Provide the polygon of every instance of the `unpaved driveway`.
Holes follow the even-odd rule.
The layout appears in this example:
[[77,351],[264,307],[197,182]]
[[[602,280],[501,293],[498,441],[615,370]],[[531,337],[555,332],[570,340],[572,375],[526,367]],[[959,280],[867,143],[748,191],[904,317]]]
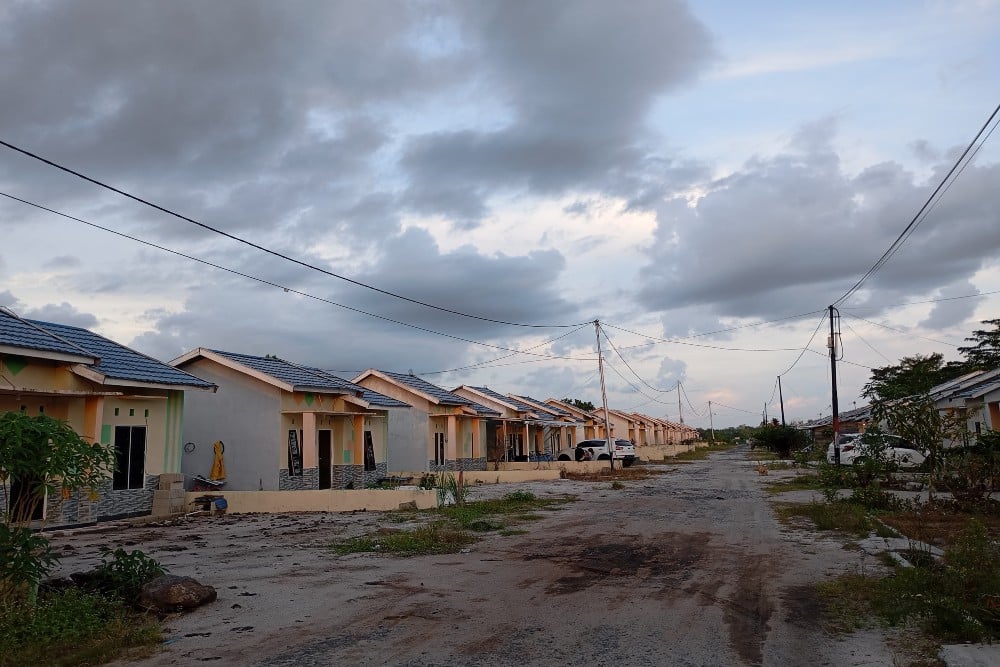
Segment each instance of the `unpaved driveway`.
[[364,555],[335,557],[322,545],[375,529],[386,516],[370,513],[197,518],[181,525],[132,527],[118,532],[55,538],[56,545],[65,547],[64,571],[84,569],[99,544],[145,549],[177,574],[189,574],[219,589],[217,603],[166,621],[168,644],[143,665],[382,665],[887,665],[901,661],[876,631],[835,638],[823,632],[810,583],[855,567],[878,567],[835,539],[781,527],[770,509],[759,477],[741,450],[733,450],[615,490],[607,484],[567,481],[476,488],[474,497],[490,497],[521,487],[539,495],[573,493],[580,499],[526,526],[527,535],[488,535],[467,553],[409,558]]

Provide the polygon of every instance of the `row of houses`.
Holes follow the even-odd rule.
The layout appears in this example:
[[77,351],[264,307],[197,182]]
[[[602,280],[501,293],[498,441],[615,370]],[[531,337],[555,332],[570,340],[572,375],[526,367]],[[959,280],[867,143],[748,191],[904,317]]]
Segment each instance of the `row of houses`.
[[[47,500],[43,510],[49,523],[80,523],[111,517],[149,513],[160,475],[184,475],[187,488],[212,469],[217,450],[224,451],[227,491],[261,491],[362,488],[396,471],[485,470],[489,461],[542,461],[582,440],[607,437],[604,416],[551,398],[545,400],[466,384],[449,391],[413,375],[370,369],[349,381],[325,370],[279,358],[197,348],[166,364],[82,328],[21,318],[9,310],[0,309],[0,412],[19,410],[31,414],[46,414],[65,421],[87,439],[115,447],[116,467],[103,488]],[[644,445],[678,444],[698,438],[690,427],[641,414],[610,410],[610,435]],[[2,489],[8,502],[27,486],[4,476]]]
[[[959,441],[949,441],[942,444],[949,446],[971,444],[982,432],[1000,430],[1000,369],[974,371],[931,388],[929,395],[938,411],[957,417],[966,423],[966,435]],[[872,408],[867,405],[838,414],[840,433],[862,433],[872,424]],[[817,441],[828,440],[832,435],[832,414],[801,424],[799,428],[810,431]]]

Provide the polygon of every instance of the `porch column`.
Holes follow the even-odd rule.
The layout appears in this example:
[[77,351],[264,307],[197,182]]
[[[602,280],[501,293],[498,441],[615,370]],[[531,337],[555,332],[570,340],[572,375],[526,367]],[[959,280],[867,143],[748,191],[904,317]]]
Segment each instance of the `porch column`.
[[452,414],[447,416],[446,437],[446,452],[445,457],[446,461],[451,460],[457,460],[458,444],[457,417]]
[[352,464],[356,466],[364,466],[364,415],[359,414],[353,416],[353,426],[354,436],[352,444]]
[[529,456],[533,450],[533,444],[531,440],[530,432],[530,428],[529,424],[525,421],[524,430],[524,437],[523,441],[524,445],[524,453]]
[[479,418],[472,420],[472,443],[470,456],[474,459],[479,457],[481,448],[480,438],[482,425],[485,422]]
[[302,417],[302,444],[303,468],[306,469],[318,467],[317,429],[316,416],[315,412],[303,412]]
[[85,398],[84,415],[84,422],[82,425],[82,436],[93,443],[99,442],[100,438],[103,418],[104,404],[104,396],[95,396]]

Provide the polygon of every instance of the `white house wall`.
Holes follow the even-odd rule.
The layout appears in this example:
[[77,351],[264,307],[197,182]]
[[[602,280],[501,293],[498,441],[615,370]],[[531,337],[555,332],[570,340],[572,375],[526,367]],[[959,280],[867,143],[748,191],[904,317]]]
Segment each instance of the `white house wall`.
[[185,405],[184,442],[196,443],[193,451],[184,453],[182,469],[190,489],[190,476],[198,474],[208,477],[213,461],[213,443],[219,439],[225,444],[226,488],[233,490],[279,490],[278,470],[282,462],[282,435],[280,429],[280,391],[257,380],[207,360],[198,360],[184,366],[184,370],[219,386],[217,393],[189,392]]

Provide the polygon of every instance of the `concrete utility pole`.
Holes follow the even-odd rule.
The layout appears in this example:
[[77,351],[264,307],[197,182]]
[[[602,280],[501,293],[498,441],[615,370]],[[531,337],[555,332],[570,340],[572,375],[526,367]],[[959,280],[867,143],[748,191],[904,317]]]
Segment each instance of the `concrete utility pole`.
[[781,380],[781,375],[777,376],[779,397],[781,413],[781,423],[784,428],[785,424],[786,426],[782,391]]
[[832,421],[835,464],[840,465],[839,420],[839,414],[836,367],[837,355],[837,341],[834,322],[835,312],[839,318],[839,313],[833,305],[829,306],[830,328],[830,334],[828,342],[828,347],[830,351],[831,376],[832,386]]
[[682,414],[681,401],[681,384],[678,379],[676,389],[678,397],[678,405],[679,423],[683,425],[684,423]]
[[611,470],[614,471],[614,441],[611,435],[609,411],[607,401],[605,379],[603,367],[603,361],[601,349],[600,330],[599,320],[595,319],[594,323],[597,340],[597,345],[600,379],[604,414],[605,416],[605,434],[608,444],[610,457],[609,461]]
[[714,444],[715,441],[714,430],[714,423],[712,411],[712,402],[708,401],[709,412],[710,422],[711,440]]

